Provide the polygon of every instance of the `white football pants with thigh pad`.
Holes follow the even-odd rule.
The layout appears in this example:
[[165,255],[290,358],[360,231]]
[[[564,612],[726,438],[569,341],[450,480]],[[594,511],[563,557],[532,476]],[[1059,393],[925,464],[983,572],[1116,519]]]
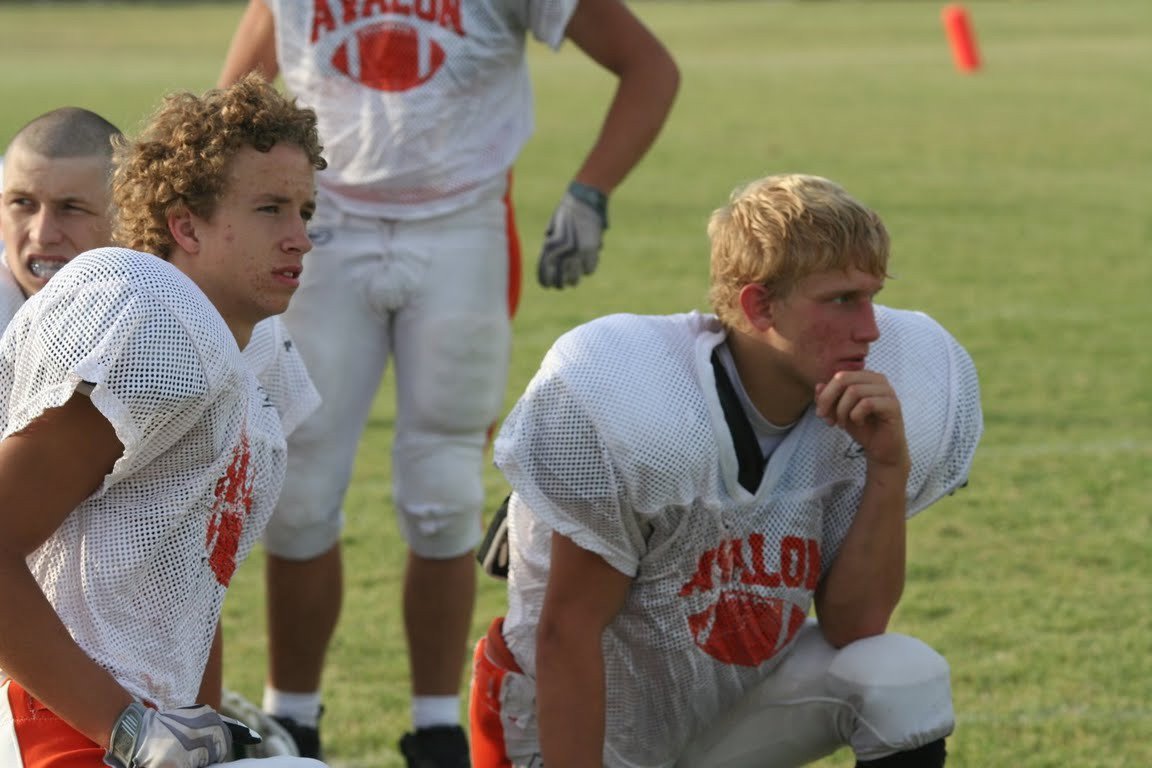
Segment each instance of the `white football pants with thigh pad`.
[[850,745],[859,760],[873,760],[928,744],[951,733],[954,726],[948,664],[942,656],[918,639],[898,634],[886,634],[858,641],[838,651],[827,644],[815,622],[809,619],[798,635],[794,646],[775,671],[705,733],[691,742],[676,766],[683,768],[792,768],[803,765]]
[[395,498],[405,537],[413,551],[425,557],[448,558],[465,553],[480,541],[483,500],[482,468],[488,428],[498,419],[503,405],[510,346],[508,213],[501,184],[494,194],[457,213],[417,221],[387,221],[343,214],[322,197],[310,228],[315,248],[306,256],[302,283],[283,318],[323,399],[323,404],[289,439],[287,473],[281,498],[266,532],[266,549],[281,557],[304,560],[321,555],[337,542],[342,525],[342,508],[362,432],[390,356],[395,360],[397,400],[392,472]]

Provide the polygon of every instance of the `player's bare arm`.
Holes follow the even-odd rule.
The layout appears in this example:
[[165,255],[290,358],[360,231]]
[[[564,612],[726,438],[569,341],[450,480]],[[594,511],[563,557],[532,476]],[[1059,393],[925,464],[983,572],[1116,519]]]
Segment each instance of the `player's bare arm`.
[[550,768],[601,768],[605,729],[605,702],[604,669],[601,641],[603,631],[623,607],[632,579],[614,568],[598,555],[581,548],[567,538],[553,533],[551,545],[551,569],[541,613],[537,637],[537,700],[541,749],[544,762]]
[[870,371],[840,371],[827,383],[816,385],[816,413],[830,425],[844,430],[862,447],[868,466],[866,483],[859,510],[836,559],[814,596],[823,634],[834,647],[884,632],[903,591],[905,568],[905,492],[910,465],[901,407],[896,393],[883,375]]
[[276,55],[274,18],[268,6],[261,0],[250,0],[233,37],[218,82],[218,87],[229,87],[253,69],[269,80],[275,79],[279,71]]
[[98,744],[106,745],[120,712],[133,701],[132,696],[76,645],[27,568],[26,560],[102,482],[124,450],[111,425],[85,395],[75,394],[63,407],[47,410],[24,429],[0,442],[0,604],[7,626],[19,626],[19,632],[0,632],[0,668],[68,723]]
[[593,187],[608,195],[640,161],[659,133],[673,104],[679,84],[679,72],[675,62],[665,47],[620,0],[580,0],[566,30],[567,37],[595,62],[618,78],[618,85],[596,141],[574,179]]

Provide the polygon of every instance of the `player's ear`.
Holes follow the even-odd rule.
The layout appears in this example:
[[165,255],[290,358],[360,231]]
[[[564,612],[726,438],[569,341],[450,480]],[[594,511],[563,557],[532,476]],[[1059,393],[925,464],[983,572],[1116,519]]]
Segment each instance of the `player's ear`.
[[744,286],[740,291],[738,297],[739,306],[747,322],[754,330],[762,332],[771,328],[773,324],[773,305],[772,296],[767,287],[758,283],[753,283]]
[[200,246],[196,230],[196,223],[190,211],[183,206],[178,206],[168,213],[167,224],[170,233],[175,241],[176,245],[189,254],[197,253]]

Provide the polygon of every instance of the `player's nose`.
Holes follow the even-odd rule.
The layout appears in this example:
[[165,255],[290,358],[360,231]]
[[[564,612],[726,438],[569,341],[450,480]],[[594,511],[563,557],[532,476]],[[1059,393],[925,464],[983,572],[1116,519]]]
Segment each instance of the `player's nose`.
[[46,206],[42,206],[30,220],[29,235],[32,242],[39,246],[56,244],[63,240],[63,229],[58,215]]
[[856,319],[853,335],[855,341],[871,344],[880,338],[880,332],[875,317],[875,308],[871,300],[863,303]]
[[291,229],[286,238],[285,243],[286,250],[302,254],[309,252],[312,248],[312,242],[307,230],[307,222],[302,218],[298,218],[293,221]]

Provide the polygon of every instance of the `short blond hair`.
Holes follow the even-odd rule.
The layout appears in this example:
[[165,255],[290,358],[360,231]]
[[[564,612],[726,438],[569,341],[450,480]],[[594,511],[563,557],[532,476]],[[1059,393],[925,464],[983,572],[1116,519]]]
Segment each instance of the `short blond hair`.
[[734,190],[727,205],[715,211],[709,219],[708,234],[711,244],[711,283],[709,298],[714,312],[726,327],[737,327],[741,317],[737,298],[744,285],[763,284],[775,298],[786,296],[798,280],[823,270],[856,268],[879,277],[886,277],[890,245],[888,233],[879,215],[850,196],[841,186],[822,177],[797,174],[768,176]]
[[113,235],[118,244],[168,259],[176,245],[167,225],[168,214],[184,209],[202,218],[211,218],[227,188],[230,167],[238,152],[246,146],[266,153],[279,143],[295,144],[304,151],[315,170],[325,169],[314,110],[301,108],[254,72],[227,89],[213,89],[201,96],[185,92],[168,95],[135,141],[119,141],[116,145],[113,190],[116,218]]

